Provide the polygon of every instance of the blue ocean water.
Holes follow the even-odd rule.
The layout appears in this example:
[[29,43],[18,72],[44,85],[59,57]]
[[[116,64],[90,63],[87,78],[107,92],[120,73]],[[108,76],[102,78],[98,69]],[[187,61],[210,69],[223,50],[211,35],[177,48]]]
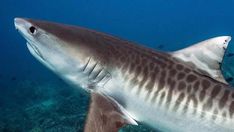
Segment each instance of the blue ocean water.
[[[25,40],[15,31],[13,20],[16,17],[23,17],[47,20],[51,21],[82,26],[107,33],[157,49],[168,51],[176,50],[206,39],[222,35],[229,35],[234,36],[234,0],[198,0],[194,1],[190,0],[171,1],[167,0],[150,0],[146,1],[138,0],[120,0],[116,1],[104,0],[97,1],[93,0],[71,0],[67,1],[61,0],[42,0],[38,1],[22,0],[18,1],[14,0],[2,0],[0,6],[0,104],[0,131],[81,131],[83,123],[87,110],[88,94],[70,87],[62,81],[50,71],[39,63],[28,51],[25,44]],[[234,77],[234,57],[226,55],[224,59],[223,70],[224,74],[228,77]],[[124,129],[123,131],[146,131],[149,129],[137,127],[133,129],[131,128]],[[234,53],[234,42],[231,41],[227,53]],[[229,83],[234,84],[234,82]]]

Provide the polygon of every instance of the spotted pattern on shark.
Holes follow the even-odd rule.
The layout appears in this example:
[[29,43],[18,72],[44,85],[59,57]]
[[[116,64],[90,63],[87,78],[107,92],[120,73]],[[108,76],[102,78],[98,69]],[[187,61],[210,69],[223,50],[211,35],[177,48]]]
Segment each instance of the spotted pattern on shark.
[[[160,54],[151,54],[151,59],[145,60],[144,57],[145,56],[149,57],[148,54],[138,54],[137,50],[135,51],[135,55],[133,55],[133,50],[130,56],[135,56],[131,58],[139,58],[137,59],[126,59],[125,63],[122,63],[122,68],[124,72],[125,78],[131,82],[129,87],[137,87],[138,89],[137,95],[140,95],[142,91],[146,90],[148,94],[145,98],[146,100],[150,100],[150,95],[153,94],[153,96],[151,99],[152,104],[158,102],[157,106],[164,106],[176,112],[179,108],[183,109],[182,113],[191,113],[198,116],[199,118],[203,118],[206,116],[213,120],[218,119],[214,116],[221,116],[226,119],[227,117],[232,118],[234,113],[233,110],[234,106],[233,99],[231,101],[229,98],[231,91],[226,88],[228,86],[224,84],[218,84],[215,80],[211,80],[206,76],[202,76],[202,78],[198,78],[197,75],[198,73],[186,66],[176,62],[174,58],[168,55]],[[200,112],[197,108],[200,103],[202,108]],[[130,79],[129,75],[136,73],[132,76],[134,77]],[[170,67],[170,70],[165,70],[165,67]],[[215,100],[219,100],[217,105],[215,104]],[[127,54],[127,53],[122,52],[123,56]],[[185,104],[181,103],[185,101]],[[230,105],[229,107],[226,105]]]

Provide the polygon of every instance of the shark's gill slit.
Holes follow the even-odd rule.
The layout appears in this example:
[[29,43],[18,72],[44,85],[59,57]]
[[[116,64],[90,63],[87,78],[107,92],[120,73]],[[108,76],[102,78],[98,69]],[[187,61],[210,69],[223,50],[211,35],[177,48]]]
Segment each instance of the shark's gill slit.
[[86,63],[83,69],[83,73],[85,71],[88,66],[89,62],[90,64],[91,56]]
[[108,72],[106,76],[106,79],[103,85],[103,88],[107,83],[107,82],[111,80],[112,78],[111,74]]
[[96,81],[97,83],[100,82],[105,78],[106,74],[105,73]]
[[102,68],[98,70],[96,74],[97,75],[94,75],[92,79],[94,80],[99,76],[103,69],[104,68]]
[[98,63],[96,62],[93,66],[88,73],[89,78],[90,76],[94,70]]
[[29,46],[33,47],[32,48],[38,56],[40,56],[43,61],[46,61],[42,54],[40,52],[38,48],[34,45],[29,42],[27,42]]

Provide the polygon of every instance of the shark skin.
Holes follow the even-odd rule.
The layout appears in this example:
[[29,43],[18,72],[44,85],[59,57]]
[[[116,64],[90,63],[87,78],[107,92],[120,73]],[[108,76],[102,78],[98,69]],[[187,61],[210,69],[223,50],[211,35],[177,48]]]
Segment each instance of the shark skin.
[[103,33],[80,27],[60,24],[51,22],[21,18],[15,18],[15,27],[27,41],[27,46],[32,55],[42,63],[66,81],[77,88],[81,88],[93,94],[88,117],[84,131],[116,131],[121,127],[127,124],[138,124],[135,122],[140,122],[151,126],[156,129],[166,132],[229,132],[234,131],[234,91],[226,82],[222,75],[220,69],[223,57],[231,37],[227,36],[223,36],[210,39],[184,49],[170,53],[153,50]]

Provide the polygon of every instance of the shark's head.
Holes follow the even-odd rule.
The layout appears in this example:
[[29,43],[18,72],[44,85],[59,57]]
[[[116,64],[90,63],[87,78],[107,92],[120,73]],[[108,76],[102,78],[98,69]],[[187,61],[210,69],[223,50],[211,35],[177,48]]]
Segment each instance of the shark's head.
[[[73,61],[77,61],[82,60],[82,54],[79,49],[78,44],[73,44],[63,39],[64,36],[62,37],[59,37],[65,34],[67,36],[71,35],[71,33],[67,31],[66,34],[65,32],[61,32],[65,28],[61,25],[49,23],[50,22],[38,21],[29,19],[15,18],[15,26],[16,28],[19,32],[27,41],[27,46],[32,55],[38,59],[41,62],[53,70],[60,70],[60,68],[64,68],[68,63],[74,63]],[[76,52],[76,59],[72,59],[72,61],[69,58],[70,55],[74,58],[74,56],[72,56],[72,52]],[[79,50],[80,51],[75,51],[75,50]],[[53,68],[56,67],[56,69]]]
[[89,31],[83,28],[72,26],[64,25],[56,23],[49,22],[36,20],[19,18],[15,18],[14,22],[16,28],[22,36],[26,39],[28,48],[32,55],[49,68],[56,73],[61,75],[66,78],[77,78],[77,73],[78,75],[80,70],[84,67],[87,62],[87,60],[91,57],[97,56],[97,50],[94,45],[92,45],[95,38],[92,38],[92,35],[89,35]]

